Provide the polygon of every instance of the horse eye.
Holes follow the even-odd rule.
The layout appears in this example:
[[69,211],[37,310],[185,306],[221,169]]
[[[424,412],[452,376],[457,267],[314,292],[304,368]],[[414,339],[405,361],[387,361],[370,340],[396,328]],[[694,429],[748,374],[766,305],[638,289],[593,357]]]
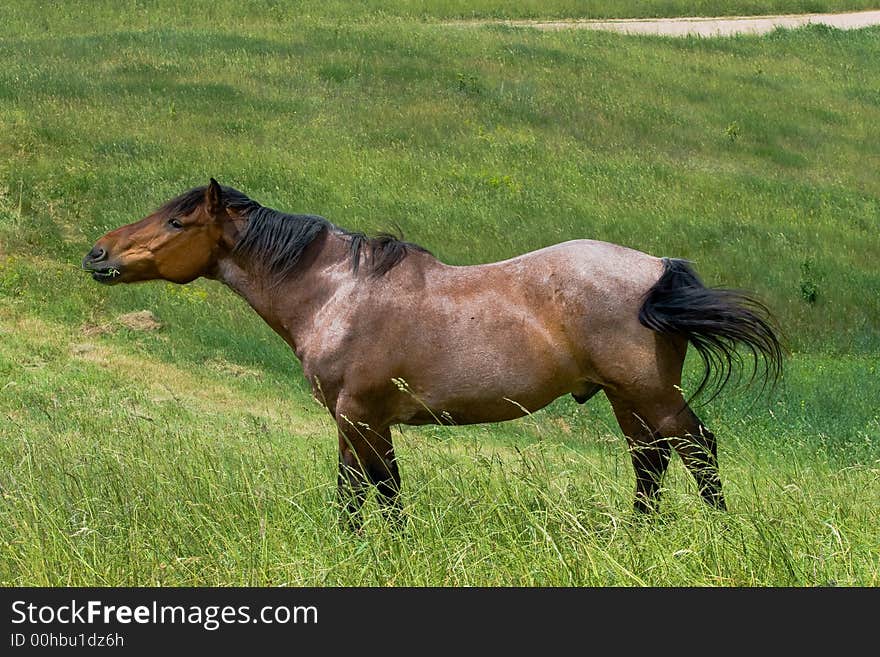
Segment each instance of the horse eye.
[[168,225],[176,229],[180,229],[184,227],[181,221],[177,218],[172,218],[168,220]]

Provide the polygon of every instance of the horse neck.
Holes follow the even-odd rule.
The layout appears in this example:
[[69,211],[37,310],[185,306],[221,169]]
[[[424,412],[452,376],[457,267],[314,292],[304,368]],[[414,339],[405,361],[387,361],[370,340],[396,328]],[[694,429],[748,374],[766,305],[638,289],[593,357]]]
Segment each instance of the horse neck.
[[215,277],[245,299],[267,324],[289,343],[300,358],[313,323],[314,315],[335,292],[340,284],[352,278],[348,246],[342,237],[332,233],[325,233],[317,238],[305,251],[296,272],[287,279],[276,283],[267,277],[257,264],[229,255],[219,260]]

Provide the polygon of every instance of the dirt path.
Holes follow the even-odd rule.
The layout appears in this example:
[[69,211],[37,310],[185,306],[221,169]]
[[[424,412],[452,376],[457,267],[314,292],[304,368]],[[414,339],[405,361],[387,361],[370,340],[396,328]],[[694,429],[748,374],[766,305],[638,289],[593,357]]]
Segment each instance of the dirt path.
[[780,27],[794,28],[813,23],[819,23],[842,29],[854,29],[880,24],[880,10],[829,14],[807,14],[749,17],[705,17],[642,19],[585,20],[538,21],[532,20],[498,20],[462,21],[454,25],[483,25],[498,24],[550,30],[569,29],[583,29],[608,30],[631,34],[646,34],[672,36],[728,36],[740,34],[763,34]]

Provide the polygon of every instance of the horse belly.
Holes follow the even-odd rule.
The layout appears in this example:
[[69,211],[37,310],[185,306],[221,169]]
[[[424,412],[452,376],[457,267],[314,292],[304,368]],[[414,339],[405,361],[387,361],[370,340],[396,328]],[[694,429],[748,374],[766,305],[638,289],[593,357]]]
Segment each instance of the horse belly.
[[499,422],[521,418],[543,408],[560,395],[554,396],[535,401],[530,401],[528,407],[511,398],[505,397],[480,400],[469,399],[463,400],[451,400],[447,403],[417,410],[405,423],[414,425],[431,424],[442,424],[461,425]]
[[549,348],[536,348],[534,342],[528,345],[509,340],[505,349],[469,349],[461,344],[454,352],[433,358],[430,364],[411,374],[411,381],[406,381],[405,394],[411,395],[418,403],[407,423],[417,424],[436,423],[469,424],[501,421],[518,418],[541,409],[558,397],[577,388],[577,375],[573,359],[568,355],[550,352]]

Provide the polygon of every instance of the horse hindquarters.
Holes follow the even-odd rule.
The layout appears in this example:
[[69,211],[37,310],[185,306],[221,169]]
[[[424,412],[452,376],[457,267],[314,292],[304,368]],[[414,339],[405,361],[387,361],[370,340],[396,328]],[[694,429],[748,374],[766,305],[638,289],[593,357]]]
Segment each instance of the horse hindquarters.
[[693,344],[704,363],[704,375],[694,395],[698,395],[715,378],[717,395],[730,378],[733,366],[742,362],[735,348],[742,345],[754,355],[755,367],[763,359],[765,378],[773,380],[780,375],[782,351],[767,308],[744,292],[704,286],[688,263],[682,260],[663,259],[663,273],[645,295],[637,317],[641,325],[654,332],[653,344],[643,350],[631,349],[630,353],[641,353],[625,381],[605,388],[621,426],[629,441],[637,480],[636,509],[647,510],[654,508],[659,497],[659,482],[668,464],[668,457],[673,447],[695,479],[704,501],[717,508],[725,508],[718,468],[716,439],[689,407],[681,392],[681,373],[688,343]]

